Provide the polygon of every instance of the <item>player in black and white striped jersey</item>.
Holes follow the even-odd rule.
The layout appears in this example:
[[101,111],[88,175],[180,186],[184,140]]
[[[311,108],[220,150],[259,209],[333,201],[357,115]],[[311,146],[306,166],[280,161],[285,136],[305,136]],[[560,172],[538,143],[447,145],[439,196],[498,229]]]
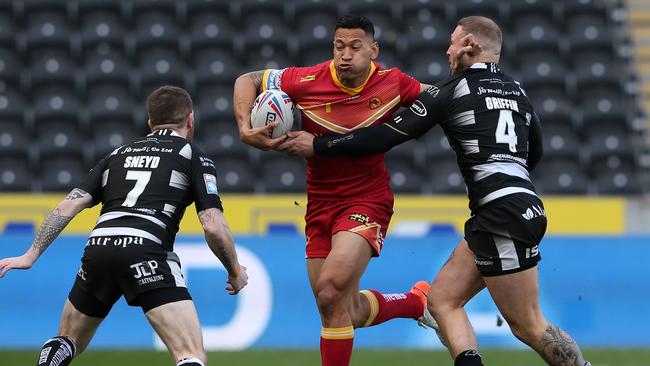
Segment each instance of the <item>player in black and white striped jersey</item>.
[[384,152],[401,143],[421,136],[437,124],[442,127],[455,153],[468,190],[472,217],[465,223],[465,238],[461,241],[436,277],[429,293],[429,308],[439,325],[456,366],[477,366],[483,363],[477,349],[476,338],[463,307],[473,296],[486,287],[516,336],[537,351],[550,366],[587,366],[579,347],[563,330],[545,320],[538,303],[538,277],[537,262],[541,259],[539,248],[547,223],[543,204],[537,195],[529,174],[542,156],[541,127],[528,98],[518,83],[499,69],[498,64],[502,41],[499,26],[488,18],[474,16],[461,19],[451,37],[451,44],[447,52],[453,74],[420,94],[411,107],[397,114],[387,124],[357,130],[347,135],[315,137],[304,132],[289,132],[290,139],[278,148],[292,154],[308,157],[314,154],[329,155],[358,155]]
[[64,307],[59,334],[46,342],[41,350],[38,365],[66,365],[86,348],[96,329],[118,299],[123,295],[129,305],[141,307],[155,330],[180,366],[199,366],[206,362],[198,316],[182,275],[179,258],[173,251],[174,240],[186,207],[194,202],[209,246],[228,272],[226,291],[235,296],[247,283],[246,268],[239,264],[232,237],[222,212],[223,208],[218,194],[215,164],[191,141],[194,133],[194,121],[191,98],[184,89],[166,86],[154,91],[147,100],[148,124],[153,133],[117,149],[99,162],[90,172],[85,181],[74,189],[46,218],[30,248],[23,256],[0,260],[0,278],[10,269],[29,269],[74,216],[84,209],[102,203],[101,214],[87,241],[81,267]]

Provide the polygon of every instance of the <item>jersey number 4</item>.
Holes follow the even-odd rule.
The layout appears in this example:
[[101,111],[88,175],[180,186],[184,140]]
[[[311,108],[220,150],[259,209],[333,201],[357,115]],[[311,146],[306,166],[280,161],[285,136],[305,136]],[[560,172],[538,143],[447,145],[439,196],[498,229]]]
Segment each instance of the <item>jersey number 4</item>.
[[139,197],[144,191],[146,187],[150,180],[152,172],[150,171],[138,171],[128,170],[125,179],[128,180],[135,180],[136,182],[134,188],[127,194],[126,198],[122,204],[122,206],[129,207],[134,207]]
[[517,152],[516,148],[517,142],[517,136],[515,130],[515,125],[512,114],[512,111],[508,110],[501,110],[500,113],[498,123],[496,130],[496,143],[505,143],[509,145],[509,150],[513,153]]

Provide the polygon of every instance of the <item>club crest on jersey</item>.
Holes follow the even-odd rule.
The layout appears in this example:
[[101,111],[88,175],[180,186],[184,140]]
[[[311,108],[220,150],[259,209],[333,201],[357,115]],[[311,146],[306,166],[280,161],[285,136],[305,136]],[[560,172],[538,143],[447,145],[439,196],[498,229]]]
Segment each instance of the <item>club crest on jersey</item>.
[[376,109],[382,105],[382,101],[381,99],[377,97],[374,97],[370,99],[368,103],[370,109]]
[[216,178],[214,175],[210,174],[203,174],[204,182],[205,182],[206,190],[208,194],[213,194],[217,195],[218,191],[216,182]]
[[300,82],[304,82],[311,81],[315,80],[315,75],[307,75],[309,76],[305,76],[300,78]]
[[361,214],[352,214],[354,215],[350,215],[348,219],[354,221],[356,221],[363,224],[368,224],[369,222],[369,218],[367,215]]

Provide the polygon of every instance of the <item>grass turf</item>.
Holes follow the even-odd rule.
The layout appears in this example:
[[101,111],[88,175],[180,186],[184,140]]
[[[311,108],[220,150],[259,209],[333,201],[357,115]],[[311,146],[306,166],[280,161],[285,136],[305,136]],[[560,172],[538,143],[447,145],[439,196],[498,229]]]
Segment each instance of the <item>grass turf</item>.
[[[249,350],[238,352],[209,352],[210,365],[263,366],[301,366],[320,365],[320,357],[317,350]],[[454,365],[446,351],[394,350],[380,350],[360,349],[354,351],[351,366],[373,366],[430,365]],[[106,366],[174,365],[168,353],[145,350],[101,350],[85,352],[73,362],[71,366]],[[650,349],[585,349],[584,353],[593,366],[650,366]],[[485,365],[504,366],[544,366],[545,364],[534,352],[525,350],[489,350],[482,350]],[[0,350],[0,365],[9,366],[35,365],[38,350]]]

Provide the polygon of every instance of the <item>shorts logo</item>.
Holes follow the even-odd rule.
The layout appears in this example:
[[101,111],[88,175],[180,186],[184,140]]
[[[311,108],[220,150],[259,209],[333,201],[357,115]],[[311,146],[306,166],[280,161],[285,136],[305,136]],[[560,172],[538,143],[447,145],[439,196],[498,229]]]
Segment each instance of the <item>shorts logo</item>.
[[439,94],[440,89],[436,86],[431,86],[425,91],[429,94],[434,98]]
[[213,194],[217,195],[218,191],[216,182],[216,178],[214,175],[210,174],[203,174],[204,182],[205,182],[206,190],[208,194]]
[[536,245],[531,248],[526,248],[526,258],[528,258],[535,257],[539,255],[539,245]]
[[77,274],[78,277],[85,281],[86,280],[86,276],[87,272],[81,267],[80,267]]
[[368,103],[370,109],[374,109],[373,110],[381,106],[382,104],[382,103],[381,99],[377,97],[374,97],[370,99]]
[[143,285],[163,280],[165,276],[161,275],[156,275],[156,270],[158,267],[158,262],[154,260],[150,260],[133,264],[129,267],[135,270],[134,278],[138,280],[138,285]]
[[490,266],[494,264],[493,261],[485,260],[483,260],[475,259],[475,263],[480,266]]
[[39,358],[39,364],[42,364],[46,362],[48,356],[52,348],[52,347],[45,347],[41,352]]
[[351,220],[356,221],[363,224],[368,224],[369,222],[369,218],[367,215],[361,214],[352,214],[354,215],[350,215],[348,219]]
[[522,217],[526,219],[526,220],[530,220],[534,218],[541,217],[546,217],[546,215],[545,211],[541,206],[537,205],[538,206],[532,206],[526,210],[526,212],[522,214]]

